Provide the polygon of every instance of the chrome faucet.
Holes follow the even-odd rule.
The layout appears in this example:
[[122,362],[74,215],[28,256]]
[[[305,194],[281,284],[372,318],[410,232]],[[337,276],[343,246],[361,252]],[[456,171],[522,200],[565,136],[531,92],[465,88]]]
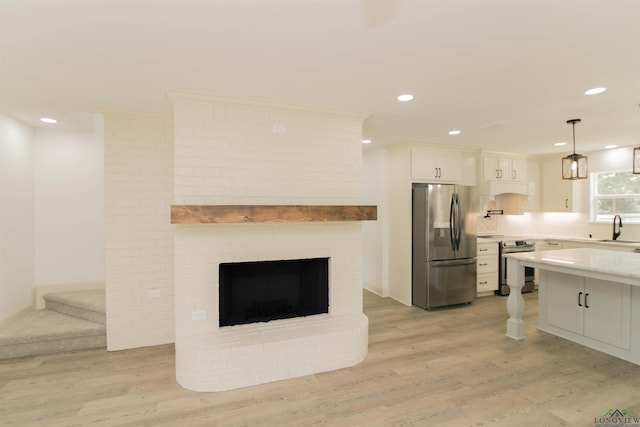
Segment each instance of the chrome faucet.
[[[624,227],[623,226],[622,221],[620,215],[615,215],[613,219],[613,230],[612,239],[615,240],[619,237],[621,233],[620,228]],[[618,229],[616,232],[616,218],[618,221]]]

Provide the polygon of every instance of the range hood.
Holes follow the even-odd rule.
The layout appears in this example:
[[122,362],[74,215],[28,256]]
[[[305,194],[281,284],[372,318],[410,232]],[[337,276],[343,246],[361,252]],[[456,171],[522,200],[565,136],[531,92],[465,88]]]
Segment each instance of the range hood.
[[488,215],[492,214],[488,211],[498,212],[502,210],[502,214],[509,215],[523,215],[529,196],[534,194],[534,183],[518,182],[490,181],[485,181],[481,183],[479,190],[483,207],[485,207]]

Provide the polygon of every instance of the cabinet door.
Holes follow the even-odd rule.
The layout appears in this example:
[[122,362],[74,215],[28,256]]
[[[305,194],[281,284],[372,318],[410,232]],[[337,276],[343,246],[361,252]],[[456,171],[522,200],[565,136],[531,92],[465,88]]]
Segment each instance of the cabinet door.
[[546,323],[575,333],[582,334],[583,328],[584,278],[567,274],[541,270],[539,274],[540,276],[540,283],[544,283],[546,291]]
[[561,159],[550,159],[543,162],[543,210],[550,212],[569,212],[573,211],[572,189],[572,180],[562,180]]
[[441,180],[449,182],[460,182],[462,179],[462,168],[461,157],[460,153],[443,153],[438,156],[441,166]]
[[498,157],[492,156],[483,156],[483,180],[487,180],[492,181],[499,179],[499,164]]
[[584,335],[602,342],[626,349],[630,349],[631,299],[631,290],[629,285],[589,278],[585,278],[584,320]]
[[499,180],[506,181],[512,181],[512,158],[504,158],[502,157],[498,159]]
[[511,161],[511,181],[525,181],[525,159],[517,158],[513,158]]
[[525,181],[525,159],[521,158],[486,155],[482,156],[483,174],[483,179],[491,181],[499,180],[502,181]]
[[412,150],[411,155],[411,175],[413,180],[427,182],[444,182],[457,183],[461,181],[462,177],[462,157],[460,152],[430,151],[416,150]]

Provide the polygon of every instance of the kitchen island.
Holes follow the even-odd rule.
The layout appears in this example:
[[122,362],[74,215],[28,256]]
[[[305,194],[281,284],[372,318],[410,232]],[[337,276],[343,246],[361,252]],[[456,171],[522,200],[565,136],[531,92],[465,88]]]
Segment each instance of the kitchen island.
[[527,252],[507,255],[508,277],[512,290],[507,300],[507,309],[510,317],[507,321],[507,336],[517,340],[524,338],[524,324],[522,317],[525,307],[521,292],[524,281],[524,267],[539,268],[538,329],[640,365],[640,254],[636,253],[587,248],[577,248],[548,251]]

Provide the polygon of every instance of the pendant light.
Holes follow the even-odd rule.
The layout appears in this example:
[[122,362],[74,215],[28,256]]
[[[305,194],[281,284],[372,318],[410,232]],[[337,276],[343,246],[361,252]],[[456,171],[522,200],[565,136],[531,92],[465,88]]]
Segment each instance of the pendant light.
[[572,124],[573,128],[573,153],[562,159],[562,178],[568,180],[583,179],[587,179],[587,157],[580,154],[576,154],[575,149],[575,124],[581,122],[581,119],[573,119],[567,120],[567,124]]

